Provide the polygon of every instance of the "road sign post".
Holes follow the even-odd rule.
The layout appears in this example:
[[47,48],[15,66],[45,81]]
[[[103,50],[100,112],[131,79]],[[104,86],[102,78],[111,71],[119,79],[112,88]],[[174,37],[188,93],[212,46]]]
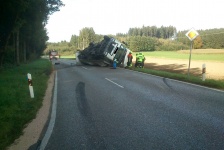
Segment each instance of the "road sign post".
[[188,78],[189,80],[189,75],[191,62],[191,57],[193,44],[193,41],[191,41],[190,53],[189,60],[188,73]]
[[192,29],[188,31],[185,35],[188,37],[191,42],[190,51],[189,61],[188,72],[188,80],[189,78],[190,66],[191,62],[191,58],[193,43],[194,39],[199,35],[197,31],[192,28]]

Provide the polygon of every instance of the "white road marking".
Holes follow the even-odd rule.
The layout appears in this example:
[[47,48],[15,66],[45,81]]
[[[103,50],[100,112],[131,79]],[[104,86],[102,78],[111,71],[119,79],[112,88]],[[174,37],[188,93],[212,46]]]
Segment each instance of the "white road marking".
[[124,87],[113,81],[107,78],[105,78],[105,79],[114,84],[122,88],[124,88]]
[[89,69],[85,67],[81,67],[83,68],[87,70]]
[[57,76],[57,72],[56,70],[55,83],[53,98],[53,104],[52,108],[50,121],[46,132],[42,141],[41,140],[40,150],[44,150],[47,145],[48,142],[53,131],[53,130],[55,123],[56,116],[57,102],[57,85],[58,81]]

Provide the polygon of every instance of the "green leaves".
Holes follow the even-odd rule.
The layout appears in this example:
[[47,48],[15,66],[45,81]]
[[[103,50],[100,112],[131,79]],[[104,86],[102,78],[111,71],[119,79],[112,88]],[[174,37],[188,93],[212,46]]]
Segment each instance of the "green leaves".
[[127,42],[129,49],[131,49],[133,51],[153,51],[155,50],[155,46],[156,42],[154,38],[150,37],[142,36],[131,36],[133,37],[129,37]]
[[89,27],[84,27],[86,28],[81,29],[79,35],[79,44],[81,49],[83,49],[89,46],[90,43],[95,41],[95,33],[92,27],[88,28]]
[[63,6],[64,6],[64,5],[61,0],[46,0],[46,4],[48,5],[46,5],[48,9],[48,13],[51,14],[52,14],[57,11],[59,11],[59,8]]
[[162,26],[159,28],[158,28],[155,26],[150,26],[144,27],[144,26],[141,28],[130,28],[128,32],[128,36],[142,36],[153,37],[166,39],[171,38],[174,34],[175,32],[176,34],[176,28],[172,26],[166,27]]
[[[219,28],[221,29],[216,29],[200,30],[198,31],[199,35],[194,41],[194,48],[196,49],[203,48],[207,49],[208,48],[219,49],[223,49],[224,47],[224,28]],[[185,33],[188,31],[182,31],[178,33],[178,37],[177,39],[178,41],[188,45],[190,45],[190,41],[185,37]]]
[[[45,48],[45,44],[48,39],[47,34],[45,27],[49,15],[59,10],[60,7],[64,6],[61,0],[2,0],[0,7],[0,18],[1,22],[0,27],[0,61],[1,65],[4,63],[11,63],[13,59],[9,61],[3,59],[5,54],[6,56],[8,52],[6,47],[15,47],[15,45],[21,49],[17,51],[17,58],[22,57],[19,55],[23,55],[24,60],[31,58],[31,56],[36,55],[35,57],[39,57],[42,53]],[[14,36],[11,36],[15,34],[15,33],[19,34],[16,42]],[[22,51],[23,49],[27,49],[27,51]],[[16,54],[11,54],[14,55]]]

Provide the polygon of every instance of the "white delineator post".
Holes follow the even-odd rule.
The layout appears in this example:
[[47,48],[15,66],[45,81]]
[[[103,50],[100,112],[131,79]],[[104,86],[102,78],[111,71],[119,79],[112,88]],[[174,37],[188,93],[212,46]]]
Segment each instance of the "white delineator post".
[[202,67],[202,80],[205,81],[206,77],[206,64],[203,64]]
[[27,74],[29,88],[31,98],[34,98],[34,94],[32,82],[32,78],[30,73]]

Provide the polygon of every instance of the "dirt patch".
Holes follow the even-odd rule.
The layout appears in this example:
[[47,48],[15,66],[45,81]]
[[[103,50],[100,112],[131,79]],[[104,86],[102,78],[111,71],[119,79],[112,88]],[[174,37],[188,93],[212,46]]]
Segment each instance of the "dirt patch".
[[48,85],[47,89],[45,93],[45,97],[44,98],[42,107],[40,108],[37,114],[35,119],[33,119],[33,121],[27,125],[27,126],[23,131],[23,135],[13,143],[8,149],[9,150],[28,150],[31,145],[35,145],[38,141],[40,137],[42,131],[48,119],[49,114],[50,110],[52,93],[53,88],[54,84],[54,71],[50,76],[49,80],[48,81]]
[[[154,58],[146,57],[145,65],[145,69],[146,68],[157,70],[162,70],[170,72],[174,72],[183,74],[187,74],[188,70],[188,68],[189,60],[182,60],[170,59]],[[203,61],[191,61],[190,74],[192,74],[196,76],[201,76],[202,74],[202,65],[205,64],[206,64],[206,78],[219,80],[223,80],[224,78],[224,63],[222,62]]]
[[[224,50],[222,49],[193,49],[192,52],[192,54],[224,54]],[[176,51],[179,53],[189,54],[189,50],[178,50],[180,51]]]

